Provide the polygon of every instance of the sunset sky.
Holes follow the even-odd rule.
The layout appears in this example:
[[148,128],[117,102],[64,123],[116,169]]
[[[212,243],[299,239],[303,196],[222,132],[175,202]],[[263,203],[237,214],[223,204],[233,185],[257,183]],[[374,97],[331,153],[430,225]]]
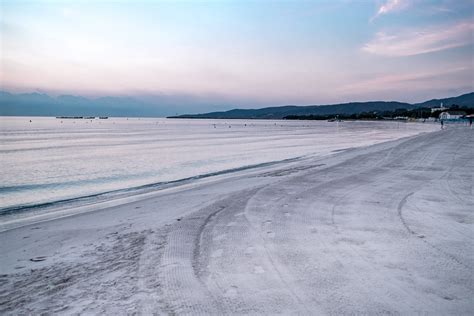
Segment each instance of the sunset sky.
[[431,98],[457,95],[474,90],[474,0],[463,0],[305,1],[43,1],[2,1],[0,11],[1,53],[1,89],[12,92],[45,92],[53,95],[70,94],[89,96],[116,95],[142,96],[165,95],[181,95],[202,97],[239,106],[297,104],[321,104],[351,101],[388,100],[415,102]]

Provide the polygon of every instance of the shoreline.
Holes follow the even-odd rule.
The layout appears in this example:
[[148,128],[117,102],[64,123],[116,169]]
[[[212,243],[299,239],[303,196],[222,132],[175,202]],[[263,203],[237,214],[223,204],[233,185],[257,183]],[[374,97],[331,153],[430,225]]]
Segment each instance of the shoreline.
[[4,231],[32,223],[77,214],[108,207],[115,206],[138,200],[142,197],[154,196],[158,192],[190,184],[197,181],[202,182],[202,179],[219,177],[219,179],[227,175],[232,176],[247,170],[257,170],[263,168],[271,168],[275,165],[281,165],[287,163],[310,159],[319,158],[330,156],[340,151],[357,149],[377,144],[399,140],[425,133],[432,133],[432,129],[427,128],[423,131],[414,131],[410,134],[396,136],[397,138],[389,140],[376,140],[371,144],[360,143],[335,145],[330,151],[324,148],[317,149],[312,153],[280,160],[270,161],[264,161],[259,163],[239,166],[228,169],[212,171],[208,173],[192,175],[185,178],[180,178],[173,180],[159,182],[149,183],[141,185],[116,189],[79,196],[66,197],[59,200],[50,200],[40,201],[35,204],[18,204],[0,209],[0,232]]
[[[435,129],[435,126],[416,124],[400,127],[396,124],[352,122],[338,126],[327,123],[300,123],[261,121],[250,124],[245,120],[231,126],[229,122],[216,120],[203,122],[189,120],[185,122],[144,120],[114,120],[106,124],[63,124],[54,119],[44,118],[33,123],[16,118],[11,120],[5,120],[4,131],[5,147],[2,151],[4,170],[0,213],[12,213],[29,207],[38,210],[38,205],[55,207],[54,202],[75,201],[85,198],[91,200],[107,198],[133,190],[144,188],[148,191],[175,182],[261,164],[288,159],[313,155],[329,154],[332,150],[371,144]],[[51,158],[59,168],[53,168],[48,164]],[[374,132],[367,132],[368,126],[374,126]],[[61,203],[61,207],[69,207],[69,203]],[[106,165],[97,164],[99,160]]]
[[[64,217],[71,216],[81,213],[80,209],[87,209],[90,211],[102,209],[129,203],[156,195],[158,192],[181,188],[190,185],[199,185],[204,180],[210,178],[211,182],[217,177],[223,176],[223,177],[246,171],[259,170],[276,165],[286,164],[304,159],[308,159],[308,157],[296,157],[277,161],[273,161],[214,172],[166,182],[152,183],[140,186],[99,193],[87,196],[82,196],[63,200],[48,202],[40,204],[20,206],[4,209],[0,209],[0,232],[6,231],[11,229],[18,228],[12,223],[21,222],[25,222],[24,226],[38,223],[31,219],[39,217],[43,218],[41,221],[53,220]],[[94,201],[90,200],[102,198],[104,200]],[[64,214],[56,217],[55,214]],[[27,216],[22,217],[23,213]],[[82,204],[81,201],[87,201]]]
[[16,228],[2,232],[0,290],[3,294],[0,311],[7,314],[53,312],[68,313],[133,313],[146,314],[150,312],[187,314],[204,313],[343,313],[353,312],[368,313],[392,312],[407,313],[469,313],[474,307],[471,298],[474,293],[472,274],[474,261],[470,250],[473,244],[472,186],[473,130],[452,128],[447,130],[416,135],[318,157],[239,172],[161,191],[127,203]]

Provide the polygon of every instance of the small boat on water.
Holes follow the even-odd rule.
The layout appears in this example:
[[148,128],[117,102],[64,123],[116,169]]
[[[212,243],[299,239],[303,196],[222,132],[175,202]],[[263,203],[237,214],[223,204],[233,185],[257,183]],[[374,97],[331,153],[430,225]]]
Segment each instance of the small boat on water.
[[[96,117],[94,116],[57,116],[56,119],[96,119]],[[110,117],[104,116],[100,116],[99,119],[107,119]]]

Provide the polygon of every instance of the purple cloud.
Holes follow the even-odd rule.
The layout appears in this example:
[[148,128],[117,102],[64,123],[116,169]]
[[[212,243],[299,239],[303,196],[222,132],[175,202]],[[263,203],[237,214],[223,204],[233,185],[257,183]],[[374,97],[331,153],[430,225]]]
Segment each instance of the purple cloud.
[[407,29],[396,33],[378,32],[372,40],[365,44],[362,50],[369,53],[383,56],[398,57],[409,56],[439,51],[451,48],[468,45],[473,43],[474,22],[468,20],[449,25],[440,25],[422,30],[412,29]]
[[406,8],[411,4],[408,0],[389,0],[379,6],[377,12],[374,17],[372,17],[371,21],[372,21],[378,17],[392,12],[402,10]]

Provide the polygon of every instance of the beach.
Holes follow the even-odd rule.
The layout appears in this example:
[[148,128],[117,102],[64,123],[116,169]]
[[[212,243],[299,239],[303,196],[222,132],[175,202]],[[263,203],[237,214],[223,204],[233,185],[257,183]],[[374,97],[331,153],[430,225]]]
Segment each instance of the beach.
[[450,126],[446,129],[366,146],[338,150],[323,156],[313,156],[211,177],[152,193],[125,203],[61,217],[34,221],[1,232],[0,313],[13,315],[50,313],[69,314],[291,314],[473,314],[474,222],[474,131],[464,126]]

